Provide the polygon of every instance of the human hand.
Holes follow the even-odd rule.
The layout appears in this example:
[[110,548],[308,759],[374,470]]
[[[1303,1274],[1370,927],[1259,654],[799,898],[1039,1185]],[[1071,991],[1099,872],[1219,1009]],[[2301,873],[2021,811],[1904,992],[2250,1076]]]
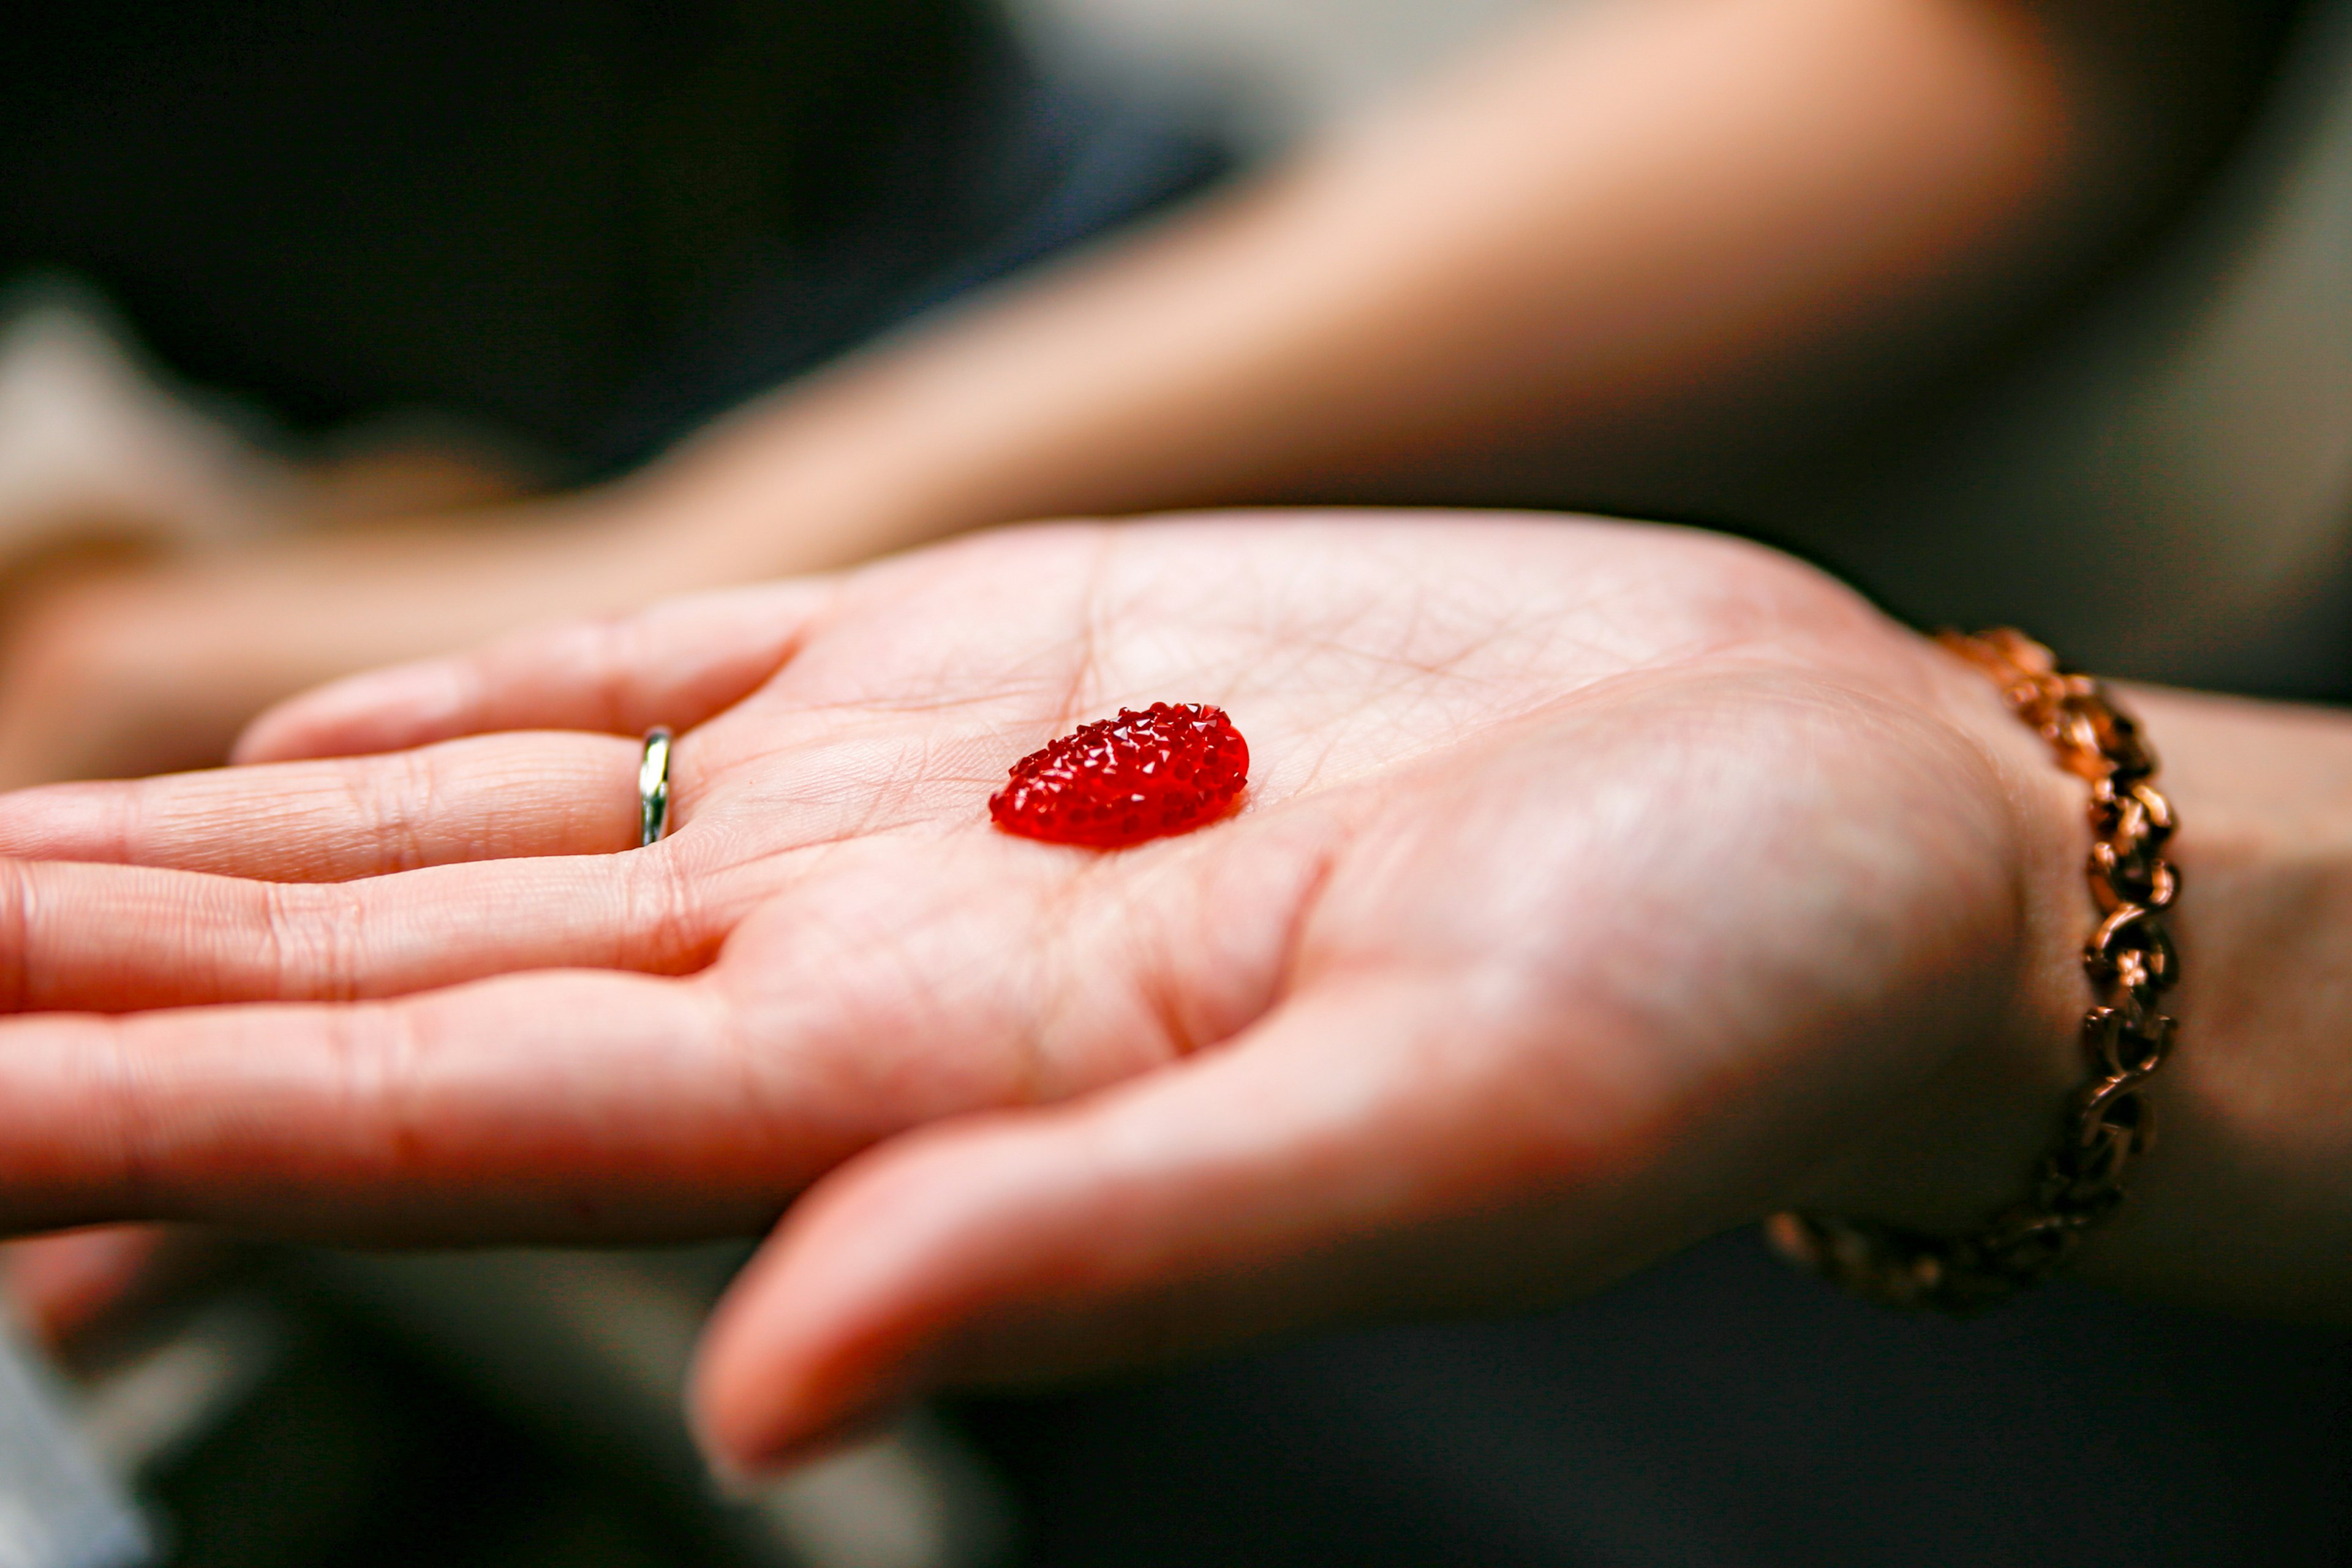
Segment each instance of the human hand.
[[[840,577],[727,593],[331,687],[262,721],[247,757],[425,750],[19,795],[0,805],[0,853],[105,864],[9,865],[19,1007],[183,1010],[12,1019],[0,1027],[0,1213],[16,1227],[158,1215],[356,1239],[650,1237],[752,1226],[809,1187],[713,1328],[697,1398],[714,1450],[739,1465],[772,1460],[927,1384],[1055,1373],[1357,1315],[1493,1305],[1584,1289],[1702,1235],[1792,1202],[1963,1226],[2008,1197],[2069,1084],[2077,918],[2070,789],[1986,686],[1825,579],[1762,551],[1675,531],[1542,521],[1361,519],[1031,530],[972,540]],[[1006,764],[1080,718],[1158,699],[1223,704],[1250,740],[1256,772],[1240,815],[1192,835],[1106,855],[1003,836],[983,809]],[[677,724],[675,836],[632,854],[636,732]]]

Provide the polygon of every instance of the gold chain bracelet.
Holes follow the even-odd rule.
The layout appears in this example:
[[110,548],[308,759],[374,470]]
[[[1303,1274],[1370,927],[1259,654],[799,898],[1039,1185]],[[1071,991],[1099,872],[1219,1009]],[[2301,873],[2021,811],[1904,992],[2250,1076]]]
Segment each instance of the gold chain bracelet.
[[2179,888],[2179,873],[2158,852],[2176,826],[2172,807],[2152,783],[2158,763],[2135,724],[2093,678],[2063,669],[2048,648],[2011,628],[1972,636],[1945,631],[1937,640],[2000,681],[2011,710],[2048,742],[2061,765],[2088,782],[2094,839],[2086,874],[2102,918],[2083,953],[2084,966],[2103,997],[2084,1016],[2083,1033],[2092,1074],[2069,1110],[2063,1133],[2042,1160],[2029,1194],[1972,1236],[1943,1237],[1844,1216],[1781,1212],[1767,1221],[1768,1236],[1783,1257],[1853,1291],[1890,1305],[1964,1312],[1987,1307],[2042,1280],[2073,1254],[2089,1231],[2110,1216],[2124,1200],[2126,1172],[2153,1140],[2154,1113],[2142,1088],[2167,1058],[2174,1024],[2156,1005],[2179,975],[2165,921]]

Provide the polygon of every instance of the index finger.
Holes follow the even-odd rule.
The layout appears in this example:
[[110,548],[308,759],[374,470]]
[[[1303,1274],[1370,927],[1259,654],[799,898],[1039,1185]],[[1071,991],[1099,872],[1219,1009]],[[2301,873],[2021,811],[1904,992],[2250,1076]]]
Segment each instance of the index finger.
[[232,753],[242,763],[381,752],[496,730],[568,729],[635,735],[658,724],[682,730],[701,723],[757,689],[789,660],[812,616],[834,592],[830,579],[804,579],[676,598],[625,617],[529,630],[467,653],[392,667],[329,684],[269,709],[249,725]]

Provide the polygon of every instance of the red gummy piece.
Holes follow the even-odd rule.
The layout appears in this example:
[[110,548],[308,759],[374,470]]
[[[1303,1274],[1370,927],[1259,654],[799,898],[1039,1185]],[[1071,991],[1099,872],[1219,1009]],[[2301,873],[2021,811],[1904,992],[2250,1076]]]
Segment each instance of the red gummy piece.
[[1115,718],[1087,724],[1014,763],[1007,784],[990,798],[990,812],[999,826],[1013,834],[1055,842],[1101,847],[1124,847],[1199,827],[1228,812],[1247,784],[1248,745],[1223,710],[1210,705],[1160,703],[1142,710],[1121,709]]

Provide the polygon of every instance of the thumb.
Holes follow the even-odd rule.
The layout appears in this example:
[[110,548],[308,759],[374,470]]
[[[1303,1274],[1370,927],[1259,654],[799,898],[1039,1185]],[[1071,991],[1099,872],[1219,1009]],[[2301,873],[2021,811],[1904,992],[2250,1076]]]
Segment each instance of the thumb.
[[781,1465],[935,1384],[1024,1380],[1165,1357],[1339,1317],[1452,1307],[1587,1289],[1695,1234],[1661,1240],[1657,1226],[1599,1224],[1580,1197],[1604,1172],[1620,1099],[1544,1063],[1547,1086],[1529,1090],[1511,1040],[1480,1037],[1459,1006],[1394,984],[1294,1002],[1219,1048],[1073,1103],[939,1123],[872,1150],[814,1189],[736,1284],[706,1334],[690,1397],[713,1462],[739,1474]]

